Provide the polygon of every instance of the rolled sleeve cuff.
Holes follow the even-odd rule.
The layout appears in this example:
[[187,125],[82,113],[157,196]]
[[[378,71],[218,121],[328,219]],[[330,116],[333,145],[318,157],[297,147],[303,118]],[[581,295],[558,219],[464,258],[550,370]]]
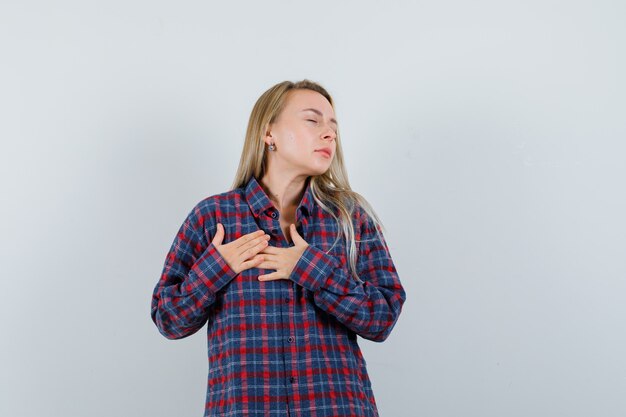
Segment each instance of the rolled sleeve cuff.
[[228,264],[217,250],[213,243],[210,243],[203,254],[192,267],[190,273],[191,280],[189,285],[191,286],[190,290],[195,290],[202,286],[209,290],[212,294],[216,293],[238,275]]
[[334,273],[341,270],[341,263],[340,259],[327,254],[319,248],[309,245],[305,250],[290,275],[290,279],[305,288],[313,292],[318,292],[321,288],[330,289],[334,292],[343,293],[348,291],[349,281],[345,275]]

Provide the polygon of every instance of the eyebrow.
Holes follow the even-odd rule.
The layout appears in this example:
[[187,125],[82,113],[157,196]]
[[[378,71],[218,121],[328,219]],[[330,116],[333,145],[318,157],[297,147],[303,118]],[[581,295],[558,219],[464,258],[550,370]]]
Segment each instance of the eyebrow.
[[[312,108],[307,108],[300,111],[302,112],[307,111],[311,111],[315,113],[320,116],[323,116],[322,112],[319,111],[319,110]],[[333,118],[331,118],[330,121],[337,125],[337,121]]]

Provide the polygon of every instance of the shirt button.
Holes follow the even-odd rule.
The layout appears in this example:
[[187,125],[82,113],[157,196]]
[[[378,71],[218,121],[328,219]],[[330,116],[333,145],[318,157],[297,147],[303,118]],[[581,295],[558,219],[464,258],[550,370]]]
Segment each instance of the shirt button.
[[271,216],[272,218],[276,218],[277,217],[277,213],[275,211],[271,211]]
[[272,234],[277,234],[277,229],[271,229]]
[[295,377],[290,377],[290,382],[293,383],[295,382]]
[[294,337],[290,336],[288,339],[288,340],[290,343],[294,341]]
[[289,303],[290,301],[290,299],[289,298],[285,298],[285,303]]

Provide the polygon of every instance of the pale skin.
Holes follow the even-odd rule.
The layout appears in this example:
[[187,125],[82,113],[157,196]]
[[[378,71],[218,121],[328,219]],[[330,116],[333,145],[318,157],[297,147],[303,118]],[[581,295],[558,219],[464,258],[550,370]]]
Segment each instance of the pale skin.
[[[212,242],[229,266],[237,273],[252,268],[270,269],[276,271],[258,277],[259,281],[282,279],[288,279],[308,244],[296,230],[296,210],[305,190],[305,182],[309,176],[322,174],[328,170],[335,154],[336,146],[337,125],[333,108],[324,96],[312,90],[291,90],[288,94],[283,110],[273,123],[267,126],[266,133],[263,139],[266,145],[275,144],[276,150],[266,152],[266,172],[260,182],[279,214],[280,225],[285,237],[293,242],[293,246],[282,248],[269,245],[270,236],[261,229],[243,236],[223,246],[224,230],[222,223],[218,223],[217,230]],[[329,155],[319,150],[326,149]]]

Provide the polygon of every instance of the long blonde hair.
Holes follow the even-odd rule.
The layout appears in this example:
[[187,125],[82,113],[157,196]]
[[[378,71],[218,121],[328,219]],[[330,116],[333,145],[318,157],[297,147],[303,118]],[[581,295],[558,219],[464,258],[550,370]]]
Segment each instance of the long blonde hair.
[[[357,253],[355,242],[355,233],[352,218],[355,213],[355,205],[359,204],[374,223],[377,234],[382,234],[383,224],[372,207],[363,196],[351,189],[344,163],[343,154],[339,132],[337,132],[335,155],[328,170],[323,174],[310,177],[310,184],[313,197],[317,204],[337,221],[343,233],[347,249],[347,257],[352,276],[361,281],[356,272]],[[334,110],[334,103],[330,94],[320,85],[307,79],[296,82],[284,81],[273,86],[263,93],[254,105],[248,123],[244,145],[239,165],[232,188],[236,189],[245,186],[253,175],[259,180],[264,176],[266,169],[266,147],[263,139],[270,123],[273,123],[284,107],[287,94],[290,90],[299,89],[308,89],[319,93],[327,99]],[[335,207],[339,212],[338,218],[330,206]]]

